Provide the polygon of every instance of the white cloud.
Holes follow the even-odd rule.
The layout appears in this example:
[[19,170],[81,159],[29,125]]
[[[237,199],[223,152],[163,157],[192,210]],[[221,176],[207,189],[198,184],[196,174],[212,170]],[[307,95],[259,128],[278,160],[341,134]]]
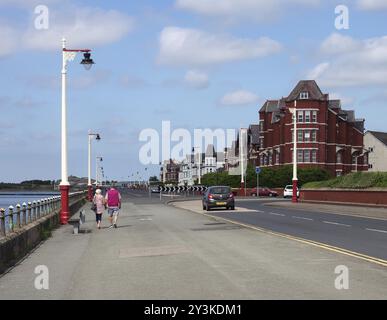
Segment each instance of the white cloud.
[[37,30],[32,26],[23,36],[22,40],[26,48],[42,50],[57,50],[61,45],[61,40],[63,36],[68,39],[68,47],[83,47],[88,46],[92,47],[112,43],[121,39],[129,33],[133,27],[133,19],[127,15],[114,10],[110,10],[106,11],[101,9],[85,7],[79,8],[71,7],[71,10],[64,11],[60,10],[50,9],[49,27],[48,30]]
[[243,90],[240,90],[226,94],[221,100],[220,103],[225,106],[234,106],[241,105],[239,106],[253,104],[258,102],[259,98],[257,95],[251,92]]
[[165,27],[161,33],[159,41],[160,43],[159,62],[163,64],[176,65],[189,65],[193,66],[215,64],[247,59],[259,58],[277,53],[281,50],[281,45],[277,42],[271,39],[263,37],[258,39],[245,39],[235,38],[228,35],[210,34],[199,30],[174,27]]
[[361,42],[355,40],[349,36],[345,36],[337,33],[334,33],[331,35],[322,43],[321,48],[322,53],[329,54],[334,54],[350,52],[355,50],[360,47],[361,47]]
[[16,50],[17,44],[17,32],[12,28],[8,26],[4,25],[0,25],[0,39],[1,43],[0,48],[0,57],[5,56],[10,54]]
[[385,0],[358,0],[357,5],[358,3],[358,7],[363,10],[374,10],[387,9],[387,1]]
[[387,85],[387,35],[382,37],[360,40],[347,38],[346,41],[357,44],[348,50],[338,50],[330,52],[329,61],[319,64],[309,72],[307,77],[317,80],[322,86],[331,87],[365,86],[378,85]]
[[203,89],[208,88],[209,84],[209,82],[208,75],[202,72],[195,70],[191,70],[186,73],[184,80],[185,83],[189,86],[196,89]]
[[335,92],[329,94],[330,99],[335,100],[335,99],[340,100],[344,108],[345,108],[354,103],[355,99],[352,97],[343,96],[342,94]]
[[217,16],[231,21],[247,19],[257,21],[264,21],[276,19],[281,13],[286,12],[286,8],[290,6],[315,6],[319,4],[320,0],[238,0],[176,0],[175,6],[180,9],[191,11],[198,14],[209,16]]
[[[17,50],[60,50],[62,45],[61,40],[63,36],[68,39],[68,47],[78,48],[93,47],[109,44],[120,40],[130,32],[133,28],[134,20],[127,15],[114,10],[104,10],[96,8],[84,7],[77,7],[70,5],[65,7],[57,8],[54,5],[49,8],[49,28],[46,30],[37,30],[33,20],[36,16],[32,15],[29,24],[29,29],[24,29],[19,26],[15,26],[0,24],[0,37],[1,41],[0,52],[0,57],[14,53]],[[34,1],[19,1],[14,5],[26,5]],[[9,3],[3,0],[2,5]]]

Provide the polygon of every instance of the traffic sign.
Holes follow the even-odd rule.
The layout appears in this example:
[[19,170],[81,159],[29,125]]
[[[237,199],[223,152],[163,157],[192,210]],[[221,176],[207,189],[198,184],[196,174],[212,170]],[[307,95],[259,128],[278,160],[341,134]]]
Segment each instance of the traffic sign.
[[257,166],[255,169],[256,174],[259,174],[261,172],[261,168]]

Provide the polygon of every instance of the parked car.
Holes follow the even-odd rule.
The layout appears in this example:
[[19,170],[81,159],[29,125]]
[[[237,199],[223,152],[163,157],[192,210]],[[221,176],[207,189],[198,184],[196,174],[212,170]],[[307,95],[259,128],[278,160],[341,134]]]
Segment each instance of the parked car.
[[159,193],[160,191],[159,186],[151,186],[150,189],[151,193]]
[[235,210],[235,201],[234,196],[230,187],[226,186],[210,186],[206,191],[203,196],[202,200],[202,204],[203,210],[209,211],[211,208],[220,207],[224,207],[227,209]]
[[[293,185],[286,185],[284,189],[284,198],[292,197],[293,195]],[[297,187],[297,198],[299,198],[299,190]]]
[[[277,197],[279,193],[266,187],[261,187],[263,188],[259,188],[259,196],[273,197]],[[253,188],[251,191],[251,196],[257,196],[257,188]]]

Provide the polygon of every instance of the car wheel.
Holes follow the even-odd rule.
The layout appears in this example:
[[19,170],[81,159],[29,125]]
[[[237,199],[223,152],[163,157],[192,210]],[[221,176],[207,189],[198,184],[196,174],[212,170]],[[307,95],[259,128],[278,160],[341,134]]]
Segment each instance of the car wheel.
[[270,192],[269,197],[272,197],[274,195],[271,193]]
[[251,196],[256,197],[258,195],[256,193],[252,193]]
[[231,210],[235,210],[235,206],[233,206],[232,205]]

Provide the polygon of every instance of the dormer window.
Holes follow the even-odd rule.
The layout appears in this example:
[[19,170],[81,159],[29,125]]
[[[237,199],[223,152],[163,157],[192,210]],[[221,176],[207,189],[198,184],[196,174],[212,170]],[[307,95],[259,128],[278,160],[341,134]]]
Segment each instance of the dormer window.
[[307,92],[301,92],[300,95],[300,99],[308,99],[309,97],[309,93]]

